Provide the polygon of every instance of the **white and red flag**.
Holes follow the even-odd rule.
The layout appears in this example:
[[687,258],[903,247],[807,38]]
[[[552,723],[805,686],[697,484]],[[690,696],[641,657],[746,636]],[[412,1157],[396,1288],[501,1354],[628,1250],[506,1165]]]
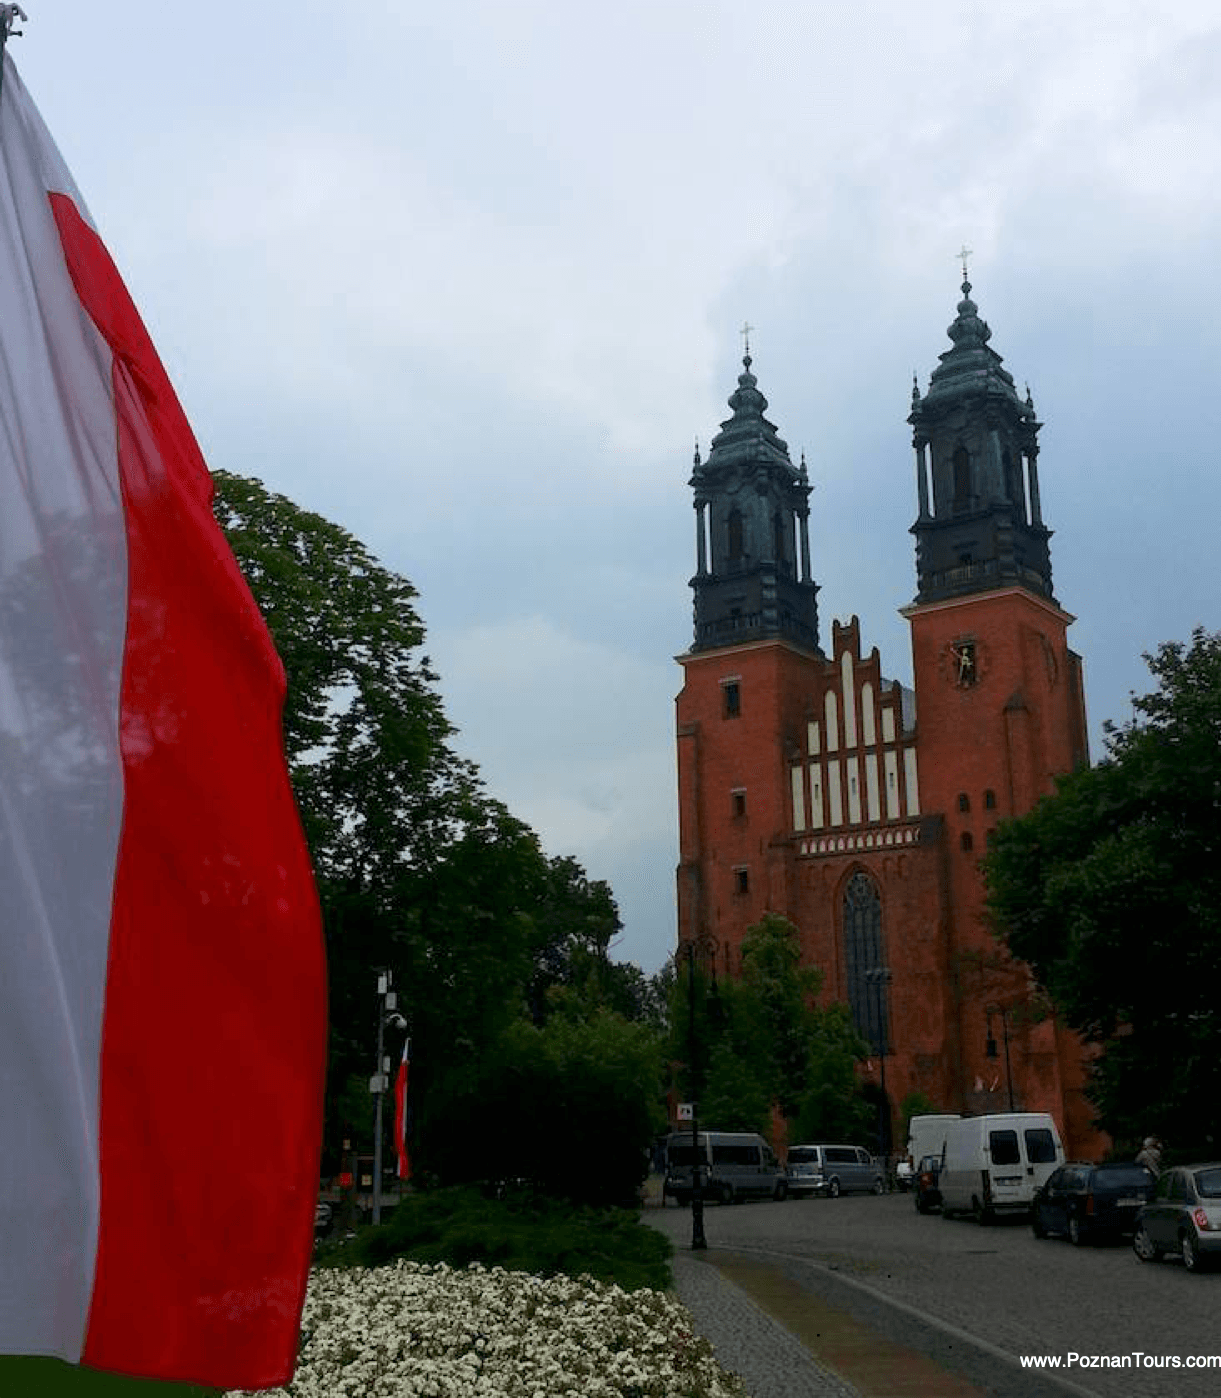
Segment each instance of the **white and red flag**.
[[397,1158],[397,1177],[407,1181],[411,1176],[410,1161],[407,1142],[408,1134],[408,1096],[410,1057],[410,1038],[405,1043],[395,1082],[394,1093],[395,1106],[394,1133]]
[[325,970],[317,897],[283,759],[280,719],[285,677],[262,620],[210,510],[212,480],[143,324],[28,93],[5,55],[0,90],[0,982],[0,1354],[55,1355],[101,1369],[236,1388],[272,1386],[292,1374],[312,1245],[325,1051]]

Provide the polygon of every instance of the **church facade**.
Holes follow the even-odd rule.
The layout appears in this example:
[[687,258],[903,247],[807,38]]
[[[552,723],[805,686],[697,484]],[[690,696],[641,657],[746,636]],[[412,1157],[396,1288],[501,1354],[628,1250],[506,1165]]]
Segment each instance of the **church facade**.
[[891,1126],[878,1146],[898,1149],[901,1103],[918,1092],[943,1111],[1046,1110],[1056,1117],[1069,1155],[1097,1149],[1079,1039],[1057,1022],[1025,967],[1008,956],[983,921],[984,884],[977,864],[999,820],[1028,811],[1059,774],[1088,761],[1081,659],[1068,645],[1069,615],[1054,596],[1038,473],[1038,422],[1030,395],[1020,397],[964,282],[950,338],[923,396],[914,386],[910,417],[915,457],[916,596],[903,611],[911,628],[913,689],[887,679],[877,649],[863,654],[858,620],[832,624],[828,648],[822,649],[809,543],[809,480],[769,420],[747,350],[728,418],[692,474],[696,523],[693,645],[679,659],[685,678],[677,702],[679,808],[678,933],[720,976],[738,973],[742,935],[766,912],[782,913],[798,928],[804,960],[823,970],[825,998],[847,1002],[872,1053],[863,1071]]

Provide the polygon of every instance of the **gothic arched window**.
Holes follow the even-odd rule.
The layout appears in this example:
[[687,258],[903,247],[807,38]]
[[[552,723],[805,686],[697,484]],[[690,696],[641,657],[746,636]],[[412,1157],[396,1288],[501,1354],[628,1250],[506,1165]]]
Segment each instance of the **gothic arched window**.
[[889,989],[885,966],[881,921],[881,899],[876,883],[864,872],[856,872],[847,883],[843,901],[843,943],[847,993],[854,1024],[876,1054],[889,1054]]

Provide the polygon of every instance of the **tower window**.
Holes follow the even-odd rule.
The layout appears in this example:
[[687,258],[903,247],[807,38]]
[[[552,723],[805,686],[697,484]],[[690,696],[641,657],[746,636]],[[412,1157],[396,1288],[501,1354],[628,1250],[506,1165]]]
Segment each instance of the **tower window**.
[[966,449],[960,446],[954,451],[952,459],[953,475],[953,505],[955,509],[965,509],[969,507],[971,495],[971,467],[970,456]]
[[738,867],[733,870],[735,885],[735,890],[738,895],[745,895],[749,890],[749,873],[747,867]]
[[733,816],[736,818],[744,817],[746,813],[746,793],[745,789],[740,788],[732,791],[732,806]]
[[1008,449],[1003,453],[1002,462],[1006,497],[1017,509],[1019,519],[1024,519],[1024,503],[1021,476]]
[[722,681],[723,713],[723,718],[735,718],[741,715],[741,704],[740,683],[736,680]]
[[743,518],[740,510],[735,507],[729,513],[727,521],[728,535],[728,557],[731,562],[741,560],[745,553]]
[[962,832],[960,839],[961,849],[965,852],[970,852],[973,848],[973,837],[971,832]]
[[985,809],[992,810],[996,808],[996,798],[994,790],[988,788],[984,794],[984,803]]
[[965,793],[960,793],[958,797],[958,810],[963,813],[970,812],[970,801],[969,796]]

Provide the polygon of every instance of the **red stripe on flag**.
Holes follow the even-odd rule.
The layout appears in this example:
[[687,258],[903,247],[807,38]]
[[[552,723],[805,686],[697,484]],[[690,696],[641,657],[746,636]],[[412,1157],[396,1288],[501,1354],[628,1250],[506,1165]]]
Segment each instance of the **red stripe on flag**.
[[100,1368],[236,1388],[272,1386],[291,1376],[312,1246],[325,1054],[325,973],[316,893],[283,759],[280,720],[285,679],[264,624],[210,510],[212,484],[194,437],[135,307],[101,241],[68,198],[50,195],[69,271],[83,306],[112,351],[121,486],[127,526],[129,590],[120,723],[125,805],[113,908],[102,1044],[100,1149],[101,1213],[97,1265],[83,1361]]
[[404,1180],[410,1179],[411,1171],[407,1142],[407,1118],[406,1111],[410,1057],[410,1039],[404,1048],[395,1083],[395,1142],[397,1157],[397,1176]]

